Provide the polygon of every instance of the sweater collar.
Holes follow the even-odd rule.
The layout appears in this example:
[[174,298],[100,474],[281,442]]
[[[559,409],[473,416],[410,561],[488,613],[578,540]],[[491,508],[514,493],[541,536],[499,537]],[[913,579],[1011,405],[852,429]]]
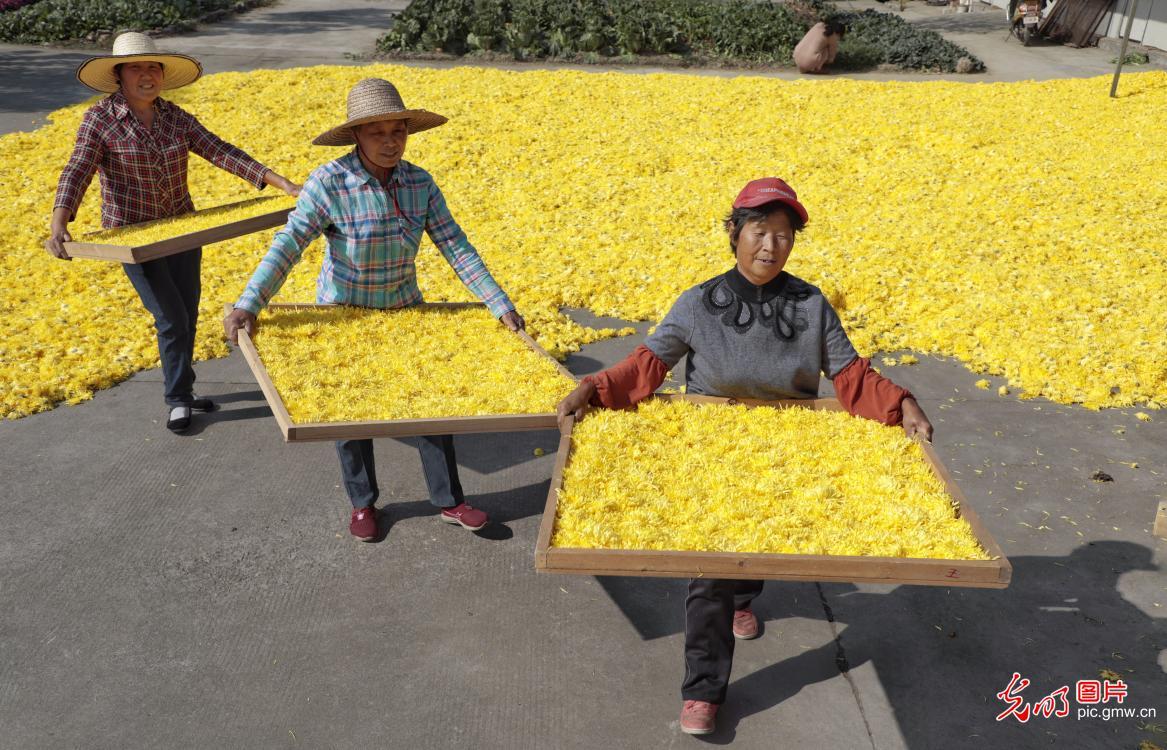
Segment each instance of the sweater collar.
[[749,281],[735,266],[726,272],[724,276],[729,287],[736,295],[745,301],[756,303],[770,302],[781,293],[786,286],[790,276],[784,271],[780,272],[775,278],[763,285],[758,286]]

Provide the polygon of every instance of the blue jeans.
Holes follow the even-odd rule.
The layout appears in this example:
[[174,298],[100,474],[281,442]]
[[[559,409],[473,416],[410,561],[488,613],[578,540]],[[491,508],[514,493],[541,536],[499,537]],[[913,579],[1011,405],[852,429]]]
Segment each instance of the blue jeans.
[[153,315],[164,381],[164,398],[167,406],[177,406],[192,401],[195,376],[193,368],[193,353],[201,292],[201,247],[139,264],[122,264],[125,272],[147,310]]
[[[432,504],[440,508],[451,508],[465,501],[458,475],[452,436],[443,435],[402,439],[417,446],[421,458],[423,471]],[[373,445],[373,439],[336,441],[336,447],[341,466],[343,483],[353,508],[372,507],[378,498],[379,491],[376,479]]]

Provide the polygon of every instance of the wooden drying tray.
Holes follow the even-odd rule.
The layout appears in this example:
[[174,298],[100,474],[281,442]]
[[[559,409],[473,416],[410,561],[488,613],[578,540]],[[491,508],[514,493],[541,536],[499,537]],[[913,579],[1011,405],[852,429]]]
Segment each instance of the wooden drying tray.
[[[971,508],[929,444],[921,443],[928,463],[955,502],[957,516],[966,520],[990,560],[948,560],[944,559],[722,552],[561,548],[550,545],[557,514],[558,490],[563,487],[564,473],[571,459],[574,418],[569,418],[560,445],[536,545],[535,566],[538,572],[598,575],[747,579],[935,585],[1006,589],[1011,578],[1012,566]],[[815,410],[843,410],[835,399],[798,400],[769,402],[690,395],[659,395],[655,397],[692,402],[803,407]]]
[[[488,433],[553,429],[558,426],[556,413],[469,416],[455,416],[440,418],[299,423],[292,420],[260,357],[254,343],[245,331],[239,330],[238,345],[251,369],[274,415],[286,442],[297,442],[454,434]],[[515,333],[531,350],[555,363],[559,371],[574,382],[576,378],[544,350],[523,330]],[[479,303],[425,303],[414,307],[455,309],[484,307]],[[303,304],[271,304],[269,310],[289,310],[325,308],[333,305]],[[226,309],[228,314],[232,308],[229,304]]]
[[[284,224],[293,206],[274,211],[139,246],[130,246],[84,241],[84,235],[81,241],[64,242],[64,247],[71,257],[114,261],[132,264],[138,264],[179,253],[209,244],[257,232]],[[237,207],[255,200],[256,199],[218,206],[210,210]],[[127,225],[128,228],[141,225]],[[199,212],[186,215],[191,217]]]

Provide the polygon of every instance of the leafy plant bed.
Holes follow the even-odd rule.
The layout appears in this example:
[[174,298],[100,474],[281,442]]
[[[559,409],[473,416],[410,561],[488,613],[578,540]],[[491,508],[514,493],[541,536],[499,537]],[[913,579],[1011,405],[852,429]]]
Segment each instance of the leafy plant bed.
[[259,6],[271,4],[272,0],[39,0],[34,3],[0,15],[0,41],[18,43],[90,42],[106,47],[115,34],[125,31],[175,32],[192,30],[200,22],[209,22]]
[[779,4],[749,0],[467,0],[414,0],[378,41],[378,51],[389,56],[474,56],[478,58],[523,60],[548,59],[582,63],[615,62],[674,65],[790,66],[794,47],[814,22],[834,18],[855,24],[854,33],[845,38],[836,69],[866,69],[889,65],[911,69],[974,72],[985,67],[974,56],[931,31],[918,29],[896,17],[872,11],[842,13],[829,3]]
[[862,12],[830,13],[830,20],[842,21],[849,29],[842,42],[836,65],[842,67],[861,67],[878,54],[879,62],[901,68],[926,71],[971,73],[985,71],[984,63],[969,51],[944,39],[934,32],[916,27],[897,16],[868,9]]

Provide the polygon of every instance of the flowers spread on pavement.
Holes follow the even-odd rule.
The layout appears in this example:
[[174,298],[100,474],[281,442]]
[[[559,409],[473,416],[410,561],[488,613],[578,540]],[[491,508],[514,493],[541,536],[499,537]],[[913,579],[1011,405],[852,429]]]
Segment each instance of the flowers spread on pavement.
[[[166,96],[193,113],[212,131],[295,181],[345,150],[310,146],[310,139],[343,120],[346,91],[361,77],[392,79],[409,105],[447,114],[450,124],[410,137],[405,157],[433,173],[455,215],[544,348],[558,357],[620,331],[585,328],[566,318],[562,308],[587,308],[597,315],[659,321],[682,290],[727,269],[733,261],[721,223],[737,191],[749,179],[772,174],[788,179],[810,211],[810,223],[796,244],[787,269],[824,289],[860,352],[905,351],[955,357],[977,373],[1000,378],[1014,393],[1095,408],[1167,404],[1167,305],[1149,303],[1167,297],[1167,182],[1161,177],[1167,146],[1158,136],[1167,102],[1167,72],[1124,76],[1122,97],[1108,98],[1109,78],[1010,83],[908,82],[541,71],[521,72],[462,67],[446,70],[375,65],[215,74]],[[44,128],[0,137],[0,191],[6,198],[0,266],[0,415],[14,418],[85,398],[139,370],[158,366],[152,322],[116,263],[54,260],[43,251],[57,178],[70,153],[85,104],[58,110]],[[271,241],[272,230],[207,246],[203,262],[203,298],[196,357],[222,357],[221,306],[236,299]],[[197,206],[219,205],[256,195],[243,181],[192,157],[189,182]],[[416,261],[423,290],[430,302],[472,299],[428,240]],[[291,275],[277,302],[311,301],[321,258],[318,241]],[[99,227],[99,190],[93,184],[70,230],[76,238]]]
[[386,311],[341,306],[297,309],[270,309],[261,314],[255,340],[256,348],[294,423],[436,418],[466,416],[548,413],[577,385],[550,358],[533,350],[481,306],[448,308],[428,306]]
[[558,498],[552,546],[615,549],[685,550],[988,560],[967,522],[956,517],[952,499],[929,466],[920,446],[897,429],[840,412],[785,408],[704,405],[652,399],[629,411],[596,410],[587,414],[573,429],[571,457]]

